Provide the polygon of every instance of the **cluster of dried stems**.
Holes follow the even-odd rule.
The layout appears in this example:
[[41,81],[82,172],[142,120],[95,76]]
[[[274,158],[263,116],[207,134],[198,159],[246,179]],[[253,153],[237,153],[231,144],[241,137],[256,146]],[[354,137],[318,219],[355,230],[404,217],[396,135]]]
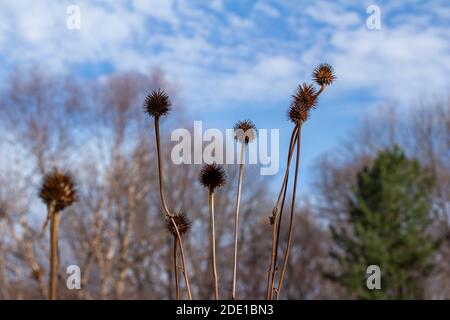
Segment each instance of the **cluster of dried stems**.
[[[267,284],[267,299],[279,298],[288,263],[292,240],[292,236],[294,221],[295,202],[297,190],[300,155],[301,135],[302,126],[308,118],[311,110],[317,106],[319,96],[327,86],[331,84],[336,78],[333,70],[331,66],[327,64],[321,64],[314,69],[312,76],[316,84],[320,86],[317,92],[312,84],[303,84],[299,86],[296,93],[293,97],[293,101],[288,112],[288,117],[294,124],[289,144],[289,148],[286,168],[280,192],[275,206],[269,219],[272,226],[272,252],[269,266]],[[279,249],[281,225],[288,184],[290,167],[293,153],[296,147],[296,153],[294,179],[288,228],[287,243],[284,254],[284,258],[277,285],[275,287],[276,275],[278,271],[278,253]]]
[[[50,74],[45,70],[24,68],[15,71],[0,90],[0,120],[4,135],[0,141],[2,160],[0,173],[0,299],[41,299],[48,296],[48,251],[57,252],[36,222],[44,212],[35,204],[36,182],[52,167],[70,167],[79,185],[77,203],[58,212],[54,227],[59,224],[59,259],[56,280],[67,277],[62,266],[77,264],[81,270],[81,290],[68,290],[60,280],[55,284],[59,299],[153,299],[176,298],[177,283],[180,298],[188,298],[181,273],[181,261],[175,229],[161,228],[161,202],[158,190],[158,166],[154,143],[148,142],[154,128],[135,110],[148,88],[165,88],[176,102],[178,90],[157,73],[114,73],[102,80],[87,82]],[[379,150],[397,144],[419,159],[438,178],[438,188],[430,195],[439,217],[430,232],[439,233],[448,226],[449,217],[450,163],[447,155],[450,145],[450,99],[435,100],[423,100],[412,106],[416,111],[404,114],[396,104],[387,109],[377,108],[377,117],[369,113],[336,149],[332,149],[315,162],[312,189],[317,200],[313,203],[306,201],[296,206],[294,230],[282,293],[276,298],[299,299],[348,299],[352,297],[335,283],[324,277],[321,271],[338,272],[340,268],[332,263],[329,253],[333,245],[327,225],[347,225],[348,197],[357,172],[369,164]],[[273,226],[267,223],[264,212],[273,205],[267,177],[259,175],[257,168],[245,165],[245,178],[242,184],[242,201],[238,204],[236,189],[240,166],[226,166],[227,173],[232,181],[215,192],[214,208],[217,213],[215,235],[219,253],[216,257],[221,297],[228,298],[232,290],[233,279],[231,269],[234,262],[235,210],[238,206],[239,242],[238,281],[238,298],[257,299],[267,295],[267,267],[272,251]],[[203,193],[195,166],[165,166],[166,203],[175,205],[175,216],[186,214],[192,222],[189,240],[183,236],[192,293],[198,299],[210,299],[213,293],[208,201],[191,201]],[[448,299],[450,295],[450,241],[446,242],[436,258],[440,268],[426,283],[426,299]],[[162,123],[161,128],[183,125],[183,107]],[[285,249],[288,233],[280,233],[279,248]],[[162,158],[170,159],[170,148],[162,148]],[[284,214],[281,230],[288,226],[288,214]],[[180,233],[186,232],[181,222],[176,222]]]
[[[301,130],[302,125],[308,118],[310,110],[316,107],[318,98],[326,86],[332,83],[335,77],[332,67],[327,64],[321,64],[313,71],[313,79],[320,87],[318,91],[311,84],[304,84],[299,86],[289,110],[288,115],[294,126],[290,140],[286,168],[280,192],[270,220],[272,227],[272,250],[267,282],[267,299],[279,298],[286,271],[292,240],[294,214],[297,189],[300,154]],[[173,271],[175,282],[176,298],[180,299],[179,271],[183,274],[188,299],[192,300],[192,293],[189,280],[183,237],[189,230],[191,223],[185,214],[176,212],[168,206],[165,191],[165,181],[164,168],[161,144],[160,119],[168,114],[171,109],[171,103],[167,94],[159,88],[147,96],[144,102],[144,111],[154,119],[154,123],[157,157],[160,200],[166,222],[166,228],[173,237]],[[40,193],[40,197],[47,206],[48,216],[43,228],[45,229],[49,220],[51,225],[50,232],[50,270],[49,299],[56,299],[56,272],[58,264],[58,231],[61,211],[72,204],[76,199],[76,192],[73,180],[70,174],[55,169],[45,176]],[[241,144],[241,149],[235,208],[234,235],[231,298],[236,299],[238,256],[238,242],[239,216],[246,149],[247,144],[253,141],[256,136],[256,128],[252,121],[244,120],[236,123],[234,127],[235,135],[235,140]],[[214,299],[219,300],[219,284],[217,268],[217,260],[215,216],[215,208],[214,201],[216,188],[223,186],[226,181],[226,174],[222,167],[214,163],[204,165],[200,172],[199,181],[209,191],[210,231],[211,261],[214,287]],[[277,286],[275,285],[278,268],[278,255],[280,239],[282,217],[289,177],[289,171],[294,150],[296,148],[295,170],[286,247],[282,267]],[[181,259],[181,265],[178,264],[178,251]]]
[[[267,299],[272,299],[274,294],[278,300],[286,272],[292,239],[293,225],[300,155],[301,127],[308,117],[310,110],[316,107],[318,98],[325,88],[335,80],[335,75],[331,66],[327,64],[320,64],[313,72],[313,79],[320,87],[318,91],[311,84],[304,84],[299,87],[288,113],[290,120],[295,124],[290,141],[286,170],[278,199],[270,219],[272,227],[272,251],[267,284]],[[159,124],[159,117],[167,114],[170,109],[169,97],[162,90],[152,92],[146,99],[145,106],[147,113],[155,119],[155,129],[159,168],[159,176],[161,201],[166,214],[166,218],[171,220],[181,251],[182,267],[189,298],[192,299],[181,238],[177,224],[166,205],[163,188],[163,178],[161,158]],[[255,125],[249,120],[240,121],[234,126],[235,134],[235,139],[241,143],[241,153],[235,211],[233,263],[231,298],[236,300],[237,269],[238,261],[237,253],[238,247],[239,212],[245,157],[246,145],[254,139],[256,134]],[[219,300],[219,286],[216,262],[216,240],[215,225],[214,192],[216,188],[225,185],[226,176],[223,168],[214,164],[208,164],[203,167],[200,173],[200,182],[209,192],[210,224],[211,240],[211,264],[214,281],[214,298]],[[296,147],[296,154],[294,180],[286,248],[284,254],[284,258],[277,286],[275,287],[276,272],[278,271],[278,256],[281,224],[289,177],[289,170],[293,153]],[[178,287],[176,244],[174,249],[175,277],[177,292],[179,298]],[[188,219],[183,216],[183,224],[190,225],[184,221]]]

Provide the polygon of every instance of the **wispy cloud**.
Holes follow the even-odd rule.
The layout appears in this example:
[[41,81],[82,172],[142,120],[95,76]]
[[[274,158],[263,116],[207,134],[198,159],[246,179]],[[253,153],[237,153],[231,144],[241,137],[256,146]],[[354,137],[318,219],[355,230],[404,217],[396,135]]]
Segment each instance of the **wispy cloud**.
[[[337,91],[367,90],[375,91],[383,98],[409,99],[413,93],[447,89],[450,82],[450,35],[445,2],[435,2],[424,9],[423,4],[416,2],[408,7],[387,2],[380,3],[383,27],[380,31],[370,31],[365,26],[367,3],[356,5],[346,1],[234,1],[156,1],[130,0],[126,2],[90,1],[85,0],[73,1],[81,7],[82,30],[70,31],[65,27],[66,7],[73,2],[58,2],[47,0],[33,2],[18,0],[3,3],[0,15],[0,55],[9,67],[27,62],[33,62],[58,72],[77,72],[87,65],[107,63],[117,70],[140,70],[144,72],[155,66],[164,68],[171,80],[179,83],[187,103],[193,108],[221,108],[231,103],[240,104],[265,102],[270,106],[285,98],[298,82],[309,79],[311,66],[325,60],[335,64],[339,77]],[[202,99],[197,99],[200,90]]]

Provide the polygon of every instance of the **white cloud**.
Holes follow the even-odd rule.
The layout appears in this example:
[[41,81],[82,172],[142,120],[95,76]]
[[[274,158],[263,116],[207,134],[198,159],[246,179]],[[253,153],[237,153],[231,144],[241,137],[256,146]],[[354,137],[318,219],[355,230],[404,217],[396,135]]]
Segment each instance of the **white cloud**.
[[256,13],[260,13],[264,14],[273,18],[276,18],[280,16],[280,12],[274,7],[264,2],[258,2],[254,5],[253,9]]
[[232,27],[237,28],[249,28],[254,26],[253,21],[248,19],[242,18],[234,14],[229,14],[228,17],[230,23]]
[[378,31],[372,31],[362,28],[352,31],[341,31],[334,34],[331,41],[336,49],[329,56],[335,65],[339,76],[338,84],[344,88],[365,88],[386,98],[399,100],[405,102],[419,94],[431,94],[450,89],[450,37],[446,36],[437,28],[430,28],[422,30],[417,30],[405,27],[387,28]]
[[[9,32],[10,34],[10,30],[11,26],[7,23],[7,21],[3,19],[0,19],[0,50],[6,41],[6,37]],[[1,15],[0,17],[1,18]]]
[[332,2],[327,1],[327,2],[320,1],[313,3],[307,7],[306,12],[308,15],[317,21],[325,23],[337,28],[344,28],[362,24],[361,23],[361,20],[358,14],[352,11],[348,11],[344,7]]
[[258,103],[265,102],[265,106],[278,101],[289,95],[297,83],[297,77],[301,70],[300,64],[296,61],[283,56],[266,56],[259,59],[256,64],[249,66],[243,70],[236,70],[236,72],[219,76],[215,84],[220,90],[214,90],[214,96],[219,98],[227,102],[254,102]]
[[[78,64],[105,62],[120,70],[138,70],[145,72],[152,66],[162,67],[171,80],[178,82],[192,108],[217,107],[228,107],[230,101],[236,104],[265,100],[277,103],[289,95],[299,81],[308,80],[313,65],[324,60],[334,63],[338,74],[337,89],[346,91],[361,88],[375,91],[383,97],[406,99],[422,89],[448,89],[450,74],[450,42],[447,27],[415,27],[425,16],[414,12],[407,13],[417,16],[416,20],[408,18],[406,13],[397,15],[391,21],[397,21],[394,26],[383,23],[382,31],[370,31],[365,28],[365,8],[361,5],[361,13],[351,10],[340,2],[334,3],[320,1],[301,5],[293,2],[278,2],[276,7],[267,1],[257,1],[247,15],[230,10],[221,0],[209,1],[207,10],[195,1],[158,1],[129,0],[129,3],[80,0],[76,2],[81,8],[81,31],[68,31],[65,26],[67,1],[58,3],[48,0],[34,1],[15,0],[4,3],[0,16],[0,46],[4,57],[12,64],[34,61],[46,68],[66,72]],[[392,6],[382,6],[383,20],[396,11]],[[321,26],[312,30],[310,20],[322,22]],[[199,90],[203,93],[201,101],[197,98]],[[272,26],[273,19],[278,19],[276,27]],[[441,12],[438,8],[432,7],[433,12]]]
[[208,2],[211,8],[213,8],[215,10],[220,12],[224,10],[224,5],[222,0],[210,0]]
[[133,12],[138,12],[162,21],[170,23],[174,26],[178,26],[179,22],[177,16],[175,12],[175,4],[173,0],[156,1],[140,0],[132,0]]

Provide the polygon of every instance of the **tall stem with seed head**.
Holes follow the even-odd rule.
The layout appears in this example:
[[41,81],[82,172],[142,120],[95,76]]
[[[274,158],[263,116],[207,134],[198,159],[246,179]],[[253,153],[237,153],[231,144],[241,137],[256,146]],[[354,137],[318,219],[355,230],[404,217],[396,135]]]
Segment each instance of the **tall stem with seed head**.
[[297,148],[295,170],[293,191],[290,212],[290,217],[288,231],[288,239],[287,244],[284,255],[284,260],[283,265],[278,284],[276,292],[276,297],[278,301],[280,293],[282,287],[285,274],[288,262],[289,255],[292,242],[292,232],[294,220],[295,203],[298,179],[298,174],[300,158],[301,134],[301,124],[297,131]]
[[50,220],[50,251],[49,262],[50,266],[49,285],[49,300],[57,300],[57,280],[58,258],[58,239],[60,219],[60,213],[67,207],[72,205],[77,200],[77,193],[72,176],[68,172],[64,172],[56,168],[53,169],[53,170],[45,175],[40,189],[39,196],[46,205],[47,207],[47,220]]
[[239,175],[238,182],[237,195],[235,211],[235,215],[234,238],[234,245],[233,268],[232,292],[232,299],[235,300],[236,298],[236,292],[237,270],[237,260],[238,238],[239,214],[241,194],[242,182],[243,180],[244,166],[246,147],[246,142],[242,143],[240,160]]
[[[331,84],[336,78],[333,68],[329,64],[323,63],[314,69],[312,76],[315,83],[320,86],[317,92],[313,85],[304,83],[298,87],[297,93],[293,97],[294,99],[288,111],[288,116],[296,125],[292,133],[288,156],[288,162],[279,196],[270,218],[273,227],[272,234],[272,254],[269,269],[267,288],[267,299],[271,299],[275,290],[276,298],[279,299],[280,293],[285,275],[291,246],[296,193],[297,189],[298,172],[300,156],[300,148],[301,126],[306,121],[309,116],[309,111],[316,107],[319,95],[324,91],[325,87]],[[286,196],[289,174],[290,162],[295,145],[297,145],[297,150],[294,182],[289,225],[287,246],[285,252],[283,265],[277,288],[274,288],[275,276],[277,269],[277,261],[280,231],[282,220],[283,209]],[[278,214],[278,207],[280,203],[281,198],[281,208]]]
[[[265,297],[269,300],[272,299],[273,292],[275,280],[275,276],[277,269],[277,261],[278,253],[279,237],[281,225],[281,220],[283,211],[289,177],[289,170],[294,148],[296,144],[297,140],[297,134],[298,128],[299,127],[295,126],[290,139],[287,163],[284,177],[281,189],[275,206],[273,212],[271,219],[272,223],[272,251],[270,263],[268,271],[267,292],[267,296]],[[281,200],[281,207],[278,213],[278,209],[280,205]]]
[[226,181],[226,176],[225,172],[223,168],[214,163],[204,165],[200,171],[199,179],[201,184],[208,190],[209,194],[210,227],[211,237],[211,261],[213,274],[214,286],[214,296],[217,301],[219,298],[218,279],[216,263],[216,244],[215,223],[214,200],[214,192],[216,188],[224,185]]
[[158,169],[159,173],[159,188],[161,200],[165,213],[167,218],[169,218],[173,225],[177,235],[178,243],[179,244],[183,270],[182,271],[188,293],[189,300],[192,300],[192,297],[189,280],[186,264],[186,260],[185,258],[183,242],[177,226],[173,218],[173,214],[169,210],[165,198],[163,184],[164,180],[163,171],[163,165],[161,157],[160,134],[159,117],[155,117],[155,133],[157,148]]

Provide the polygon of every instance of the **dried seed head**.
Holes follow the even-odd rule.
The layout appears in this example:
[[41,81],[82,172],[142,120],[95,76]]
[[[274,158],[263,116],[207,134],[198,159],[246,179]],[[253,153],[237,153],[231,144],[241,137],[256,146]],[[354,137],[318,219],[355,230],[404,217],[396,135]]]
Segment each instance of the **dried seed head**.
[[150,115],[151,117],[158,118],[165,115],[170,111],[171,107],[171,103],[167,94],[163,90],[157,89],[159,90],[153,90],[151,94],[147,95],[144,102],[144,111]]
[[288,112],[288,116],[290,120],[296,124],[300,122],[301,123],[305,122],[307,120],[308,116],[308,112],[309,110],[303,106],[294,104],[291,104],[291,105]]
[[269,216],[269,219],[270,225],[274,225],[274,224],[276,220],[278,210],[275,206],[272,212],[272,214],[273,215]]
[[55,168],[49,173],[44,176],[43,182],[40,189],[39,196],[46,205],[49,206],[53,203],[55,206],[54,210],[60,211],[69,206],[76,201],[76,191],[72,177],[69,173],[61,171]]
[[214,192],[214,188],[220,187],[224,185],[226,181],[226,176],[225,172],[223,168],[214,163],[212,164],[208,164],[203,166],[200,172],[200,182],[204,187],[208,188],[210,192]]
[[336,78],[334,71],[332,66],[326,63],[322,63],[314,69],[312,76],[314,81],[319,85],[322,86],[327,86],[331,84]]
[[273,216],[269,216],[269,219],[270,225],[274,225],[275,221],[275,217]]
[[294,99],[289,109],[288,113],[288,117],[295,123],[302,123],[307,120],[310,109],[315,107],[317,103],[317,93],[314,87],[310,84],[304,83],[298,87],[296,95],[293,96]]
[[[187,233],[190,229],[191,225],[191,223],[185,214],[181,213],[178,213],[173,215],[173,219],[177,227],[180,234],[180,236],[182,236]],[[172,221],[172,219],[168,218],[166,220],[166,228],[169,233],[177,237],[177,233],[174,225]]]
[[240,142],[248,144],[248,143],[253,141],[256,137],[256,128],[254,124],[251,120],[242,120],[244,121],[239,121],[234,125],[233,130],[234,128],[235,139]]
[[32,270],[30,272],[30,277],[36,280],[40,280],[39,279],[43,274],[42,270],[38,267],[34,267],[36,268],[32,268]]

